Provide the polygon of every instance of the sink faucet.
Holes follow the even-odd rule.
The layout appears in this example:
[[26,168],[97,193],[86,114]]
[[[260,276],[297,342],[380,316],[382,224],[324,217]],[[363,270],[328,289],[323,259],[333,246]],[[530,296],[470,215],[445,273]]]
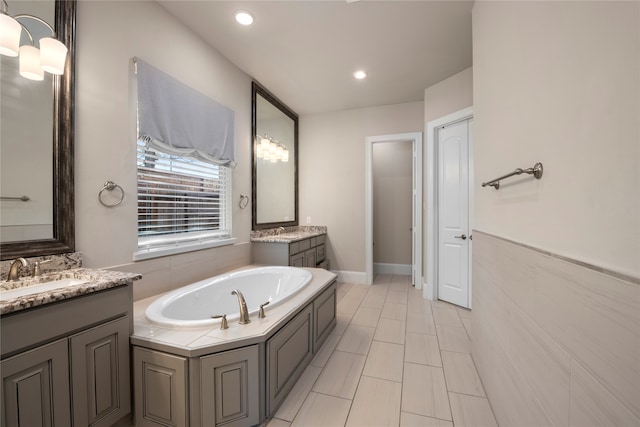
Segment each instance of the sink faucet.
[[244,297],[240,291],[238,290],[234,290],[230,293],[237,296],[240,310],[240,318],[239,323],[241,324],[245,324],[250,323],[250,320],[248,311],[246,303]]
[[20,273],[19,268],[21,263],[22,267],[27,267],[28,263],[24,258],[20,257],[12,261],[7,278],[7,281],[18,281],[20,278]]
[[281,233],[286,231],[284,227],[281,226],[276,229],[276,236],[279,236]]

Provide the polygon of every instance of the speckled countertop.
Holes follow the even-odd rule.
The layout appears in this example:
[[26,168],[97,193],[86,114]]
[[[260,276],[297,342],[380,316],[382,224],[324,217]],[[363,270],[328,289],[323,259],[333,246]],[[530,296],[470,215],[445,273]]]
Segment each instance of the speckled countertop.
[[[113,271],[82,268],[76,268],[47,274],[33,278],[27,277],[17,281],[0,281],[0,315],[3,315],[38,306],[103,290],[126,285],[129,281],[138,280],[143,276],[139,274]],[[67,281],[55,289],[42,289],[46,286],[51,286],[58,281]],[[13,290],[19,290],[22,295],[15,296]],[[27,289],[32,292],[24,294]]]
[[283,231],[276,228],[263,230],[252,231],[250,241],[255,242],[282,243],[290,243],[321,235],[327,235],[327,226],[294,226],[285,228]]

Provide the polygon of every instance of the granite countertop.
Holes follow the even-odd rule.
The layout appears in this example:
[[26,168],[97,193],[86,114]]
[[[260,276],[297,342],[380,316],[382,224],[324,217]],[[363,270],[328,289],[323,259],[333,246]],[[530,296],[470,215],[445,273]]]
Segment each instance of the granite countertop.
[[[126,285],[130,281],[142,278],[141,274],[82,268],[75,268],[57,272],[44,274],[37,277],[25,277],[18,281],[0,281],[0,316],[22,310],[103,290]],[[55,281],[66,281],[60,286],[50,289]]]
[[255,231],[251,231],[251,242],[285,243],[291,243],[309,238],[327,234],[327,230],[326,226],[295,226],[286,228],[278,233],[278,229],[271,229]]

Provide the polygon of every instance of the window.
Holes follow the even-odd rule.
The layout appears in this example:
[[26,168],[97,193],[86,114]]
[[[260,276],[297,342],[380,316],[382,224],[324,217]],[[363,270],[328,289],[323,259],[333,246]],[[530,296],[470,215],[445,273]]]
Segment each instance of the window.
[[232,168],[191,158],[165,153],[151,144],[141,139],[137,143],[138,215],[138,250],[134,255],[134,260],[149,258],[232,243],[231,232],[231,184]]

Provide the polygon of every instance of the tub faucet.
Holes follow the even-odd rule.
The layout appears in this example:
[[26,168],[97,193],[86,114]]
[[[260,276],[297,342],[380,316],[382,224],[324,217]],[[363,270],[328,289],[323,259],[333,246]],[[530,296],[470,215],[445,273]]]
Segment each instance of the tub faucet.
[[22,267],[27,267],[28,263],[24,258],[20,257],[19,257],[12,262],[8,273],[7,280],[8,281],[18,281],[20,278],[20,273],[19,269],[21,263]]
[[250,320],[248,311],[246,303],[243,294],[238,290],[234,290],[230,293],[237,296],[240,310],[240,318],[239,323],[241,324],[245,324],[250,323]]

